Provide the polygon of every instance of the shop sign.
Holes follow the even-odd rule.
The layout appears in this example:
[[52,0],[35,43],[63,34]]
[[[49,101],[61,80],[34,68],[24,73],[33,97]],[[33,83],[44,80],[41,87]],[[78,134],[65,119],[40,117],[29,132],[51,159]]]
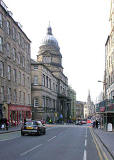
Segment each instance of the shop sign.
[[107,111],[114,111],[114,105],[111,105],[107,107]]
[[26,106],[16,105],[9,105],[9,110],[12,111],[31,111],[31,110],[30,106]]
[[105,107],[100,107],[100,112],[105,112]]

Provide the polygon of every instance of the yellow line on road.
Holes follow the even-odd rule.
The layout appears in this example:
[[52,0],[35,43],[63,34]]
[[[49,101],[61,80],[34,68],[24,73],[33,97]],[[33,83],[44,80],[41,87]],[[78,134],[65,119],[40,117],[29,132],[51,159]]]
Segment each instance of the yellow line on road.
[[101,154],[100,149],[98,145],[95,140],[94,136],[90,128],[90,132],[92,136],[94,142],[96,146],[96,147],[100,160],[103,160],[103,158]]
[[[106,160],[108,160],[108,158],[102,148],[101,145],[96,137],[94,133],[93,133],[95,137],[96,141],[98,144],[104,157]],[[93,132],[93,131],[92,130],[92,132]]]
[[92,129],[90,129],[91,133],[93,136],[95,140],[98,145],[101,152],[102,152],[103,156],[105,159],[106,160],[108,160],[108,158],[104,151],[103,150],[101,145],[94,133]]

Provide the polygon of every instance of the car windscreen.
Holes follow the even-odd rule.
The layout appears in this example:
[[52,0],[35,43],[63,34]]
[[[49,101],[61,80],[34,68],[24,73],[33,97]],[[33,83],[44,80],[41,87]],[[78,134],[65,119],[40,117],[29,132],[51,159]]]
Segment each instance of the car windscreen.
[[38,124],[35,122],[26,122],[26,126],[33,126]]

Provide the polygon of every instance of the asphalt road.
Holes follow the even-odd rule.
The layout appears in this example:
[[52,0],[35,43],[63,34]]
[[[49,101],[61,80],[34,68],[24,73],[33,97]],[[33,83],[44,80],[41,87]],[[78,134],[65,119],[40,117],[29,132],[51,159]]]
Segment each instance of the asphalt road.
[[0,135],[0,160],[107,160],[111,160],[110,157],[107,152],[100,143],[95,135],[92,130],[86,126],[66,125],[59,125],[57,126],[49,127],[48,126],[46,135],[36,136],[21,136],[19,130],[18,132],[3,134]]

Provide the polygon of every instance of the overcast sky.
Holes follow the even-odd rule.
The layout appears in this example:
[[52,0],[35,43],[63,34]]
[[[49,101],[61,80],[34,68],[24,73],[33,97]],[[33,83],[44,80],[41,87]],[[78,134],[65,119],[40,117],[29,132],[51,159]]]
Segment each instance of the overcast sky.
[[103,88],[102,83],[97,83],[98,79],[103,81],[104,69],[105,44],[107,37],[110,32],[110,25],[109,21],[110,9],[110,0],[31,0],[33,1],[27,0],[3,0],[7,6],[9,10],[13,12],[13,17],[16,21],[20,22],[23,27],[23,30],[32,42],[31,47],[31,58],[35,59],[38,52],[38,49],[42,40],[46,34],[46,30],[50,21],[54,37],[57,39],[59,44],[61,53],[63,57],[62,62],[64,69],[64,73],[68,78],[69,83],[76,92],[77,96],[77,100],[86,101],[88,94],[88,90],[90,90],[92,100],[95,101],[99,95]]

